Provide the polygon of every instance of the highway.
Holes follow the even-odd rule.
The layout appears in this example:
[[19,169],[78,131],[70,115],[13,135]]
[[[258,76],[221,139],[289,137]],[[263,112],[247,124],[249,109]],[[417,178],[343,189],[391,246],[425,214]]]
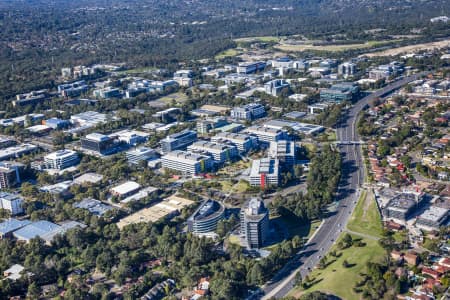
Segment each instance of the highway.
[[[301,251],[294,256],[273,278],[262,287],[264,294],[261,299],[280,298],[285,296],[294,288],[296,275],[299,271],[303,278],[310,273],[313,268],[318,264],[320,260],[329,250],[346,226],[349,219],[356,205],[359,195],[359,188],[364,182],[364,170],[362,157],[359,144],[348,143],[337,146],[342,156],[342,174],[341,181],[338,188],[337,199],[338,202],[336,211],[330,214],[322,223],[315,233],[309,240]],[[359,137],[357,131],[357,126],[358,116],[365,106],[377,98],[382,97],[405,85],[410,82],[415,80],[426,73],[419,74],[405,77],[363,98],[346,111],[336,129],[338,141],[359,141]]]

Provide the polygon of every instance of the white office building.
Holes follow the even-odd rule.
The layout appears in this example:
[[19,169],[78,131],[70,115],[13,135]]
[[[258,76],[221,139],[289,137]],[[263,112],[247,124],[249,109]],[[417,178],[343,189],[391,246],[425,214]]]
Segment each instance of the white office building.
[[198,141],[188,147],[188,151],[199,153],[211,156],[215,162],[220,163],[224,163],[225,161],[229,161],[238,156],[238,151],[236,146],[205,141]]
[[133,149],[126,152],[126,157],[129,163],[132,164],[138,165],[141,161],[147,161],[158,157],[158,155],[154,149],[147,147],[138,147],[140,148]]
[[269,143],[274,141],[278,141],[284,139],[285,135],[284,131],[277,129],[263,126],[255,125],[246,129],[246,133],[253,135],[257,137],[259,142],[261,143],[262,142]]
[[213,142],[220,143],[225,143],[235,145],[240,152],[243,153],[250,151],[252,149],[256,148],[258,144],[257,138],[246,134],[236,133],[225,132],[221,132],[211,138],[212,143]]
[[279,182],[279,159],[264,158],[259,160],[253,160],[249,178],[250,184],[252,186],[259,186],[263,189],[268,186],[278,186]]
[[177,150],[168,153],[162,157],[162,167],[169,170],[174,170],[184,174],[191,175],[195,175],[206,172],[211,169],[212,163],[212,159],[208,156],[189,152]]
[[22,202],[23,204],[23,198],[16,194],[9,193],[5,192],[0,192],[0,209],[4,209],[9,211],[12,215],[16,215],[22,213],[23,213]]
[[56,169],[60,170],[76,165],[79,161],[79,157],[76,151],[71,150],[63,149],[65,150],[60,150],[49,154],[44,157],[44,161],[47,168],[52,169]]
[[231,118],[235,119],[244,120],[252,120],[263,117],[266,113],[264,106],[258,103],[252,103],[239,107],[235,107],[232,109],[230,114]]

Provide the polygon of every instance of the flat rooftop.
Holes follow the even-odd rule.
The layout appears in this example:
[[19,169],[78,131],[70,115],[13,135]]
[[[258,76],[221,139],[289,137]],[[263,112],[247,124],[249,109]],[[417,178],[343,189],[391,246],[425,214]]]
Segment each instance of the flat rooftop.
[[435,222],[438,222],[444,218],[448,215],[449,211],[448,209],[434,206],[430,206],[429,208],[422,213],[419,217],[419,219],[428,220]]
[[173,213],[178,212],[182,209],[194,203],[194,201],[177,196],[173,195],[150,207],[138,211],[120,220],[116,225],[121,229],[130,224],[134,224],[144,222],[156,222],[161,219]]

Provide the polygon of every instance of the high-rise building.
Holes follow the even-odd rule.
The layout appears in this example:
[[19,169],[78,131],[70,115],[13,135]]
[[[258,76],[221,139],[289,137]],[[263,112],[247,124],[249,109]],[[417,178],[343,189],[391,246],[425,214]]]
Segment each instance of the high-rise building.
[[254,249],[261,248],[267,241],[269,230],[269,213],[267,209],[262,201],[256,198],[252,198],[248,203],[241,211],[241,236],[245,242],[245,246],[250,249]]
[[174,134],[168,136],[162,140],[161,141],[162,152],[165,154],[175,150],[183,150],[187,148],[187,147],[197,140],[197,133],[194,131],[190,130],[186,130],[181,132]]
[[79,160],[79,156],[78,156],[77,152],[76,152],[72,150],[68,150],[64,149],[65,150],[60,150],[49,154],[44,157],[44,161],[47,168],[52,169],[57,169],[61,170],[72,166],[78,164]]
[[5,189],[10,188],[16,185],[16,184],[20,183],[20,180],[19,169],[17,165],[13,165],[8,163],[0,162],[0,189]]

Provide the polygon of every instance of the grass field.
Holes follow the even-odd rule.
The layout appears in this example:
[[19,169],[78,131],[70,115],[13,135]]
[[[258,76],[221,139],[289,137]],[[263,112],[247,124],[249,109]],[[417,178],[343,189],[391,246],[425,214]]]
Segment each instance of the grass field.
[[[367,244],[363,247],[357,247],[353,246],[339,252],[343,255],[337,258],[328,256],[329,264],[325,269],[321,270],[317,269],[313,270],[309,277],[311,281],[315,283],[307,289],[297,288],[290,292],[290,296],[298,297],[304,294],[316,291],[320,291],[332,294],[346,300],[357,300],[361,299],[361,295],[356,293],[352,289],[357,281],[361,280],[359,273],[365,272],[367,262],[372,261],[376,261],[382,258],[384,251],[378,244],[377,241],[366,239],[361,240]],[[353,266],[346,268],[342,266],[344,259]],[[359,238],[355,236],[353,238]]]
[[188,99],[187,95],[186,95],[183,93],[177,92],[179,93],[175,93],[167,95],[161,98],[157,99],[157,101],[161,101],[168,104],[171,104],[174,99],[177,104],[183,103]]
[[361,195],[358,201],[357,205],[353,214],[349,221],[347,228],[352,231],[371,236],[380,238],[382,234],[382,228],[381,217],[378,210],[373,194],[364,190]]
[[233,40],[238,43],[241,42],[276,42],[283,38],[284,37],[268,36],[260,36],[258,37],[254,37],[240,38]]
[[222,59],[226,57],[231,57],[236,56],[242,53],[243,52],[236,50],[238,49],[229,49],[222,52],[215,56],[215,59]]
[[382,46],[388,44],[392,42],[392,40],[384,40],[382,41],[369,41],[365,43],[354,44],[330,45],[314,45],[311,43],[307,43],[295,45],[288,44],[284,43],[279,43],[281,44],[275,46],[276,49],[289,52],[297,52],[309,50],[324,51],[336,52],[349,50],[356,49],[356,50]]

